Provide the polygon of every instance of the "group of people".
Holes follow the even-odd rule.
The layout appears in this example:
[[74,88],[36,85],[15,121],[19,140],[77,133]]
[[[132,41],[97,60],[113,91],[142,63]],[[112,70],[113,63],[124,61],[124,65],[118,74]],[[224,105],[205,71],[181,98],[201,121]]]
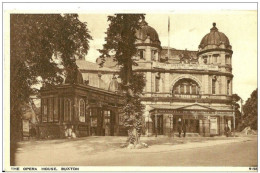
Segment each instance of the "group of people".
[[[181,118],[179,118],[177,128],[179,135],[180,138],[183,131],[183,137],[187,136],[186,135],[186,130],[187,126],[185,122],[186,121],[182,122]],[[231,135],[231,130],[228,124],[225,124],[225,130],[224,128],[226,137],[232,136]]]
[[72,125],[67,127],[66,124],[64,128],[65,132],[64,130],[65,134],[64,134],[66,138],[76,138],[76,134],[74,130],[74,126]]
[[177,128],[179,133],[179,137],[181,137],[181,133],[183,132],[183,137],[187,136],[186,135],[186,123],[184,122],[182,123],[181,119],[178,120],[178,124]]

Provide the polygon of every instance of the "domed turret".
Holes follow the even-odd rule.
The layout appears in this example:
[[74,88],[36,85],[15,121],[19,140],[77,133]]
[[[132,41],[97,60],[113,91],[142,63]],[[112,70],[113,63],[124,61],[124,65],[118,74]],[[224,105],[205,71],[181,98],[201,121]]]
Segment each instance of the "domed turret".
[[138,54],[140,54],[135,58],[142,60],[142,59],[148,61],[158,61],[160,57],[161,45],[157,31],[152,27],[150,26],[143,20],[141,23],[141,28],[136,31],[136,42],[135,44],[138,50]]
[[219,66],[219,71],[225,72],[232,73],[232,60],[231,62],[233,52],[232,47],[228,38],[224,33],[218,31],[218,28],[216,27],[216,23],[213,23],[213,27],[210,29],[210,33],[206,34],[202,39],[199,46],[199,50],[197,54],[199,61],[200,64],[211,64]]
[[136,31],[136,35],[137,39],[138,40],[142,42],[145,42],[148,37],[150,39],[150,43],[159,45],[160,47],[160,42],[158,34],[156,30],[150,26],[144,21],[142,21],[141,26],[141,28],[140,29]]
[[232,50],[232,46],[230,44],[228,37],[223,33],[218,31],[218,28],[216,27],[216,23],[213,23],[213,27],[210,29],[210,33],[206,34],[202,39],[199,46],[200,51],[202,51],[210,49],[217,49],[215,48],[222,49],[227,49]]

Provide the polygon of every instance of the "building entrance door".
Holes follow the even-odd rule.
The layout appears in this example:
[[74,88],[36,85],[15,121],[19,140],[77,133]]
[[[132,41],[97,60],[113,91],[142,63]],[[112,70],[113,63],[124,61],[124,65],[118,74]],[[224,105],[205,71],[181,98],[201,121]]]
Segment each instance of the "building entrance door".
[[193,133],[199,133],[199,120],[195,119],[185,119],[184,123],[186,124],[186,132]]
[[159,134],[157,135],[163,135],[163,117],[164,116],[161,115],[157,116],[157,124],[158,128],[156,129],[158,129],[157,133]]
[[216,117],[210,117],[210,134],[213,135],[218,135],[219,130],[218,129],[218,118]]

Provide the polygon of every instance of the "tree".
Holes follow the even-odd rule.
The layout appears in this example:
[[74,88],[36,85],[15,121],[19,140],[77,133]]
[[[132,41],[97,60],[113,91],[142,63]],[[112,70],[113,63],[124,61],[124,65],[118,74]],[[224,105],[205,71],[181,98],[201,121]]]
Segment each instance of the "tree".
[[239,95],[235,94],[232,95],[233,102],[232,105],[233,103],[235,114],[235,126],[236,130],[239,130],[241,127],[241,114],[240,109],[239,111],[240,105],[238,103],[241,99],[241,97]]
[[79,21],[77,14],[67,14],[63,15],[59,14],[12,14],[10,17],[10,42],[11,46],[10,59],[10,93],[11,105],[10,109],[11,115],[11,120],[10,125],[11,129],[11,152],[13,147],[15,148],[16,141],[21,139],[21,117],[23,113],[23,105],[24,105],[30,102],[30,96],[37,94],[37,89],[32,87],[40,83],[50,87],[56,84],[60,84],[63,80],[62,76],[67,73],[71,73],[77,69],[74,58],[84,56],[87,54],[89,47],[89,40],[92,39],[87,28],[87,24]]
[[140,140],[142,121],[142,112],[144,107],[141,103],[140,96],[142,92],[145,85],[144,77],[142,73],[133,73],[132,66],[137,64],[133,58],[137,53],[136,42],[136,30],[140,29],[141,22],[144,18],[144,14],[116,14],[112,16],[108,16],[108,20],[110,23],[106,33],[105,43],[102,50],[99,50],[101,54],[100,57],[103,63],[108,58],[112,58],[116,61],[120,68],[119,76],[122,82],[121,87],[126,93],[126,103],[123,109],[125,117],[124,120],[124,124],[128,131],[128,140],[129,144],[133,144],[137,145]]
[[250,126],[252,130],[253,129],[257,130],[257,120],[258,112],[257,108],[258,102],[258,88],[251,93],[251,97],[246,101],[245,105],[243,105],[243,128]]

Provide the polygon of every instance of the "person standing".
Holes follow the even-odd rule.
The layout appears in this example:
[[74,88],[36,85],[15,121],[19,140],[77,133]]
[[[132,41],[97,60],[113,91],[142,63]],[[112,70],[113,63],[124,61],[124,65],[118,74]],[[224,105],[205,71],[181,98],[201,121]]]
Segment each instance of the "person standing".
[[182,129],[183,131],[183,137],[187,136],[186,135],[186,122],[184,120]]
[[181,137],[182,127],[181,117],[180,119],[179,117],[178,122],[178,127],[179,137]]
[[229,133],[230,129],[228,125],[229,124],[226,124],[225,129],[226,138],[227,137],[229,137]]

